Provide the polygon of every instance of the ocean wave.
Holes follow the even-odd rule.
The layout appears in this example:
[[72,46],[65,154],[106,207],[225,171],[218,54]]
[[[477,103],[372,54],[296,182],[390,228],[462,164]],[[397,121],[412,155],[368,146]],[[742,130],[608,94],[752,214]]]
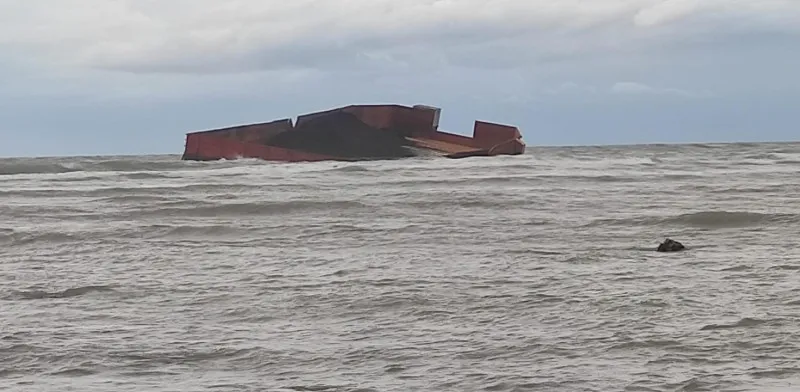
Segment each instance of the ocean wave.
[[[519,206],[529,206],[531,201],[522,199],[508,199],[494,198],[490,196],[480,196],[482,197],[466,198],[466,197],[441,200],[400,201],[387,204],[387,206],[398,206],[411,207],[415,209],[436,210],[440,211],[457,208],[470,209],[484,208],[489,209],[501,209]],[[541,220],[534,223],[540,224]]]
[[85,239],[78,236],[66,233],[56,232],[20,232],[10,229],[0,231],[0,244],[8,245],[12,246],[27,245],[43,242],[54,244],[77,242],[85,241]]
[[[45,373],[50,376],[75,377],[79,377],[88,376],[98,373],[98,371],[87,367],[80,366],[78,367],[66,367],[55,370]],[[94,363],[90,365],[95,365]]]
[[270,357],[276,360],[283,353],[259,347],[235,348],[230,347],[216,348],[193,347],[177,348],[145,348],[147,351],[123,351],[112,354],[113,358],[117,360],[136,362],[143,366],[150,368],[154,367],[162,370],[166,367],[174,365],[184,366],[188,364],[213,363],[221,361],[232,361],[242,364],[258,363]]
[[771,325],[775,326],[778,322],[778,320],[770,320],[751,318],[745,318],[740,319],[736,322],[728,324],[709,324],[704,326],[699,330],[703,331],[722,330],[726,329],[747,328],[752,328],[764,325]]
[[174,203],[178,202],[193,203],[198,203],[192,200],[181,198],[163,196],[159,196],[155,194],[119,194],[121,195],[103,197],[91,200],[94,202],[118,204],[135,203]]
[[[709,149],[717,149],[722,148],[726,145],[721,144],[711,143],[689,143],[691,144],[687,144],[687,146],[692,148]],[[668,148],[673,147],[673,145],[665,144],[661,145]]]
[[[238,245],[242,246],[252,243],[260,243],[264,235],[260,234],[262,228],[258,227],[216,224],[162,224],[122,225],[115,227],[94,227],[90,229],[77,232],[55,232],[51,231],[29,232],[16,232],[12,230],[0,230],[0,247],[4,246],[9,248],[18,247],[46,246],[64,249],[64,254],[70,254],[74,255],[82,251],[75,248],[68,250],[60,245],[65,244],[83,246],[85,252],[91,252],[97,249],[89,244],[106,242],[109,238],[165,241],[178,240],[182,241],[191,240],[196,240],[205,244],[212,242],[222,245]],[[102,218],[119,218],[119,216],[110,216],[106,215]],[[58,253],[50,253],[51,257]],[[331,231],[337,232],[338,228]]]
[[[82,183],[96,181],[102,181],[108,179],[108,175],[89,175],[88,172],[98,173],[95,171],[82,169],[84,168],[72,167],[69,165],[55,165],[54,163],[53,167],[59,167],[62,169],[53,169],[49,171],[36,171],[32,170],[28,172],[22,173],[15,172],[9,173],[0,173],[0,175],[33,174],[61,174],[87,172],[87,174],[79,176],[75,175],[48,179],[48,181],[65,184],[74,183]],[[117,178],[126,179],[139,180],[176,178],[176,176],[170,175],[157,171],[150,172],[144,171],[135,171],[133,172],[120,172]],[[108,172],[113,174],[115,170],[108,170]]]
[[591,175],[588,174],[584,175],[536,175],[532,178],[538,179],[555,180],[561,181],[599,183],[623,183],[638,182],[643,180],[642,178],[632,177],[633,176],[613,175],[601,174]]
[[331,224],[329,225],[309,225],[304,227],[296,237],[298,239],[308,239],[318,237],[324,235],[341,235],[354,236],[360,234],[379,234],[383,235],[401,233],[418,233],[422,228],[416,224],[403,224],[394,226],[362,225],[338,224]]
[[748,212],[727,211],[707,211],[703,212],[690,213],[679,215],[675,217],[663,219],[661,223],[667,224],[686,225],[698,227],[718,228],[741,227],[753,226],[770,223],[793,223],[798,222],[798,215],[794,214],[775,214]]
[[60,299],[76,297],[98,292],[107,292],[114,291],[113,286],[103,285],[91,285],[87,286],[66,289],[62,291],[53,291],[55,292],[40,290],[18,291],[12,293],[12,298],[26,299],[30,300],[37,299]]
[[102,171],[125,172],[158,172],[179,169],[183,169],[194,165],[188,161],[182,161],[177,159],[173,161],[147,161],[123,159],[117,160],[106,160],[88,163],[84,163],[82,167],[85,171]]
[[138,216],[155,216],[159,217],[166,216],[175,217],[179,216],[200,217],[241,216],[254,216],[284,214],[290,214],[298,212],[329,211],[335,211],[365,208],[369,206],[362,203],[353,201],[333,201],[287,201],[265,202],[234,203],[226,204],[206,205],[198,207],[162,207],[134,209],[127,211]]
[[743,194],[754,193],[759,194],[768,193],[791,192],[795,192],[798,188],[798,184],[781,183],[779,184],[765,184],[760,186],[744,185],[732,187],[716,188],[715,186],[703,185],[696,186],[695,190],[708,191],[706,192],[721,194]]
[[173,176],[157,172],[134,172],[122,175],[123,178],[140,180],[141,179],[161,179],[176,178]]
[[248,234],[252,229],[235,227],[228,225],[209,225],[205,226],[191,225],[151,225],[149,226],[141,227],[134,230],[136,234],[144,236],[146,238],[175,239],[206,237],[218,239],[229,237],[241,237]]
[[[275,184],[243,183],[196,183],[192,184],[165,186],[139,186],[135,184],[128,186],[116,186],[77,191],[56,191],[59,195],[70,196],[113,197],[128,197],[146,195],[152,195],[164,197],[175,194],[194,195],[215,194],[216,197],[271,190],[285,190],[294,192],[313,191],[322,187],[317,184],[304,184],[282,183]],[[38,192],[47,192],[45,189]]]
[[687,213],[669,217],[641,216],[619,219],[596,219],[583,226],[585,227],[620,226],[657,226],[661,225],[678,226],[686,226],[700,228],[731,228],[757,226],[767,224],[788,224],[800,222],[800,215],[794,214],[776,214],[735,211],[703,211],[699,212]]
[[53,174],[74,172],[81,171],[81,168],[75,165],[46,162],[10,162],[0,160],[0,176],[10,175],[31,174]]
[[76,183],[82,183],[102,180],[105,179],[101,176],[87,175],[82,176],[72,176],[53,178],[49,179],[50,182],[57,183],[65,184]]
[[47,158],[0,159],[0,175],[47,174],[58,174],[78,172],[140,172],[134,176],[141,176],[143,172],[159,172],[190,169],[191,168],[206,168],[210,164],[205,162],[183,161],[178,158],[171,160],[140,159],[140,157],[129,159],[122,158],[118,159],[76,158],[55,159]]
[[372,171],[366,167],[357,165],[351,165],[349,166],[336,167],[326,170],[322,170],[322,172],[341,172],[350,173],[367,172]]
[[568,182],[597,183],[633,183],[650,180],[648,178],[623,175],[587,174],[583,175],[565,174],[539,174],[535,173],[513,174],[507,174],[493,175],[474,175],[457,177],[442,175],[435,177],[425,177],[409,179],[401,177],[395,180],[380,181],[376,184],[396,186],[444,186],[448,187],[459,186],[485,185],[485,186],[510,184],[518,186]]

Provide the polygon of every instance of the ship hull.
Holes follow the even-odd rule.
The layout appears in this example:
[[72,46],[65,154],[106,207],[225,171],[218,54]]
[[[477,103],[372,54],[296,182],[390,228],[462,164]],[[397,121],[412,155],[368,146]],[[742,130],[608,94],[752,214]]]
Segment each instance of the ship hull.
[[296,123],[289,119],[188,133],[182,160],[207,161],[225,159],[254,158],[268,161],[287,162],[308,162],[334,160],[343,161],[354,161],[384,159],[401,159],[420,155],[420,150],[426,154],[455,159],[477,156],[518,155],[524,153],[526,146],[517,127],[475,120],[472,138],[438,130],[439,109],[426,106],[376,105],[351,105],[330,110],[298,116]]

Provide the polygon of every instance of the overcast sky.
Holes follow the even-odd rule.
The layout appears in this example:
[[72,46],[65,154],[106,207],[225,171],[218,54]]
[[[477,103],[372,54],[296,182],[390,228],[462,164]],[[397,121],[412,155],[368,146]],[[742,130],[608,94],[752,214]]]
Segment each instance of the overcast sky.
[[261,0],[0,0],[0,156],[99,154],[181,153],[187,131],[281,118],[352,103],[420,103],[442,107],[442,126],[452,132],[469,134],[475,118],[520,126],[528,145],[568,145],[673,142],[800,140],[800,0]]

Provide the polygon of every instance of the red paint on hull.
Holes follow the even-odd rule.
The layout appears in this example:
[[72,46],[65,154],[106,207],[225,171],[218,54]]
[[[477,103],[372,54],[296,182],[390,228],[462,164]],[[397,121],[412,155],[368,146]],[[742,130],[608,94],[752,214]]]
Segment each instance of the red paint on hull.
[[[304,150],[300,148],[284,148],[269,144],[270,140],[285,132],[291,132],[313,120],[336,113],[348,113],[377,132],[391,132],[405,138],[408,145],[452,158],[460,158],[472,156],[514,155],[523,154],[526,146],[517,127],[481,121],[475,121],[472,137],[449,133],[438,130],[439,109],[425,106],[379,105],[353,105],[299,116],[295,125],[290,118],[267,123],[246,125],[199,132],[187,133],[183,160],[210,160],[248,158],[256,158],[271,161],[291,162],[337,160],[363,160],[359,158],[344,158],[345,153],[333,151],[324,154]],[[364,159],[382,159],[386,157],[365,157]],[[314,141],[309,140],[309,150],[313,150],[310,146]]]

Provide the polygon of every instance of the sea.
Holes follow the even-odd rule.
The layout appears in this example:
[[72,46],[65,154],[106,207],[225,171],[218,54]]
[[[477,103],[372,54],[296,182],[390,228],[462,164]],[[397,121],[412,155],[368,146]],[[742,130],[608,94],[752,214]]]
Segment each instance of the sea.
[[[525,155],[460,159],[426,158],[360,162],[277,163],[252,160],[185,162],[178,156],[116,156],[0,159],[0,391],[306,391],[327,392],[420,391],[800,391],[800,143],[564,147],[529,147]],[[684,252],[662,253],[654,251],[668,237],[686,245]]]

